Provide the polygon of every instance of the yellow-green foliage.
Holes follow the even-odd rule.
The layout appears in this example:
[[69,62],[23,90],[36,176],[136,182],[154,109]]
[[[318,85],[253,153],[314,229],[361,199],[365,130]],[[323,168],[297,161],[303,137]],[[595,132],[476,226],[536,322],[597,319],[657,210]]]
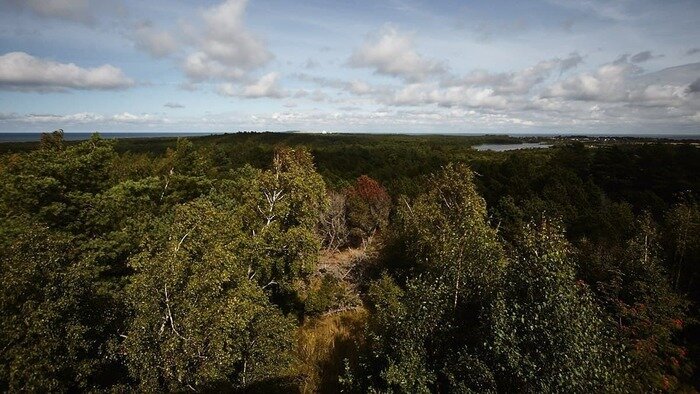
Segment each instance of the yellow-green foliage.
[[297,353],[298,363],[297,370],[301,380],[299,388],[302,393],[325,392],[332,393],[339,392],[338,376],[342,374],[344,367],[345,359],[355,359],[362,341],[364,326],[369,313],[363,308],[326,315],[308,320],[299,330]]
[[348,284],[337,278],[331,275],[326,274],[325,276],[312,279],[304,304],[304,310],[307,316],[316,316],[334,310],[340,310],[360,304],[360,300],[352,291]]

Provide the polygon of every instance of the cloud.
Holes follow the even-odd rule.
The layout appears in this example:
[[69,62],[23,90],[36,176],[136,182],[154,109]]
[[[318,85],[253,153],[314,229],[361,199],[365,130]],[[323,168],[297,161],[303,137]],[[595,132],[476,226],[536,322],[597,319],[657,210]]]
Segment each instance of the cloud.
[[296,73],[291,76],[301,81],[314,83],[322,87],[336,89],[348,92],[357,95],[368,95],[373,94],[386,93],[389,87],[385,86],[373,86],[364,81],[358,80],[347,81],[341,79],[327,78],[318,76],[314,76],[304,73]]
[[10,123],[16,125],[25,125],[48,124],[53,124],[52,128],[62,128],[66,126],[79,126],[84,125],[92,128],[97,127],[103,127],[107,125],[151,125],[168,123],[169,119],[158,115],[145,113],[139,114],[135,114],[128,112],[124,112],[111,115],[107,115],[91,112],[82,112],[78,113],[68,114],[63,115],[55,114],[36,114],[32,113],[23,115],[17,114],[0,114],[0,123]]
[[189,54],[183,63],[183,68],[186,74],[192,81],[197,82],[214,79],[236,80],[242,77],[249,71],[266,64],[273,57],[262,41],[249,32],[244,24],[243,18],[247,2],[246,0],[227,0],[220,4],[204,10],[202,14],[203,30],[196,39],[196,46],[195,51]]
[[306,69],[312,69],[316,68],[321,65],[316,61],[314,59],[308,58],[304,64],[303,67]]
[[667,68],[654,72],[643,74],[635,77],[635,83],[642,85],[658,84],[665,85],[674,85],[679,86],[688,84],[695,80],[700,74],[700,62],[698,63],[693,63]]
[[532,66],[518,71],[506,73],[491,73],[485,70],[475,70],[461,77],[443,80],[443,85],[448,86],[467,86],[490,87],[496,94],[517,95],[521,95],[530,92],[533,88],[547,80],[556,70],[561,74],[576,67],[583,62],[583,58],[576,51],[565,58],[556,58],[539,62]]
[[632,14],[629,9],[626,8],[628,2],[609,1],[607,0],[549,0],[550,3],[561,7],[568,8],[589,13],[601,19],[605,19],[620,22],[632,19]]
[[686,53],[686,55],[691,56],[689,55],[694,55],[700,53],[700,48],[690,48]]
[[675,106],[679,107],[683,105],[682,101],[684,100],[687,93],[686,88],[682,86],[664,85],[649,85],[639,89],[630,89],[627,103],[639,106],[647,107],[652,106],[663,106],[661,107]]
[[194,92],[199,90],[199,85],[190,81],[186,81],[181,83],[178,85],[178,88],[184,91],[190,92]]
[[663,55],[653,55],[652,52],[647,50],[647,51],[640,52],[633,55],[627,54],[623,54],[618,57],[612,64],[637,63],[642,63],[652,59],[657,58],[663,57]]
[[0,56],[0,89],[26,91],[63,91],[69,89],[92,90],[107,90],[124,89],[134,85],[134,81],[126,76],[120,69],[108,64],[92,68],[83,68],[71,63],[61,63],[54,61],[35,57],[23,52],[11,52]]
[[391,97],[385,100],[383,104],[401,106],[416,106],[428,104],[436,104],[442,107],[465,107],[488,108],[505,108],[508,104],[508,100],[504,97],[495,94],[494,89],[462,86],[458,86],[442,89],[435,83],[417,83],[409,85],[398,91]]
[[128,112],[123,112],[112,116],[107,120],[118,123],[148,123],[152,122],[161,121],[161,119],[154,115],[150,114],[132,114]]
[[179,45],[178,41],[174,38],[172,34],[166,31],[154,28],[150,22],[145,22],[135,25],[133,32],[133,40],[137,48],[145,51],[157,58],[168,56],[173,53],[178,49]]
[[700,93],[700,78],[699,78],[696,80],[688,86],[687,91],[689,93]]
[[99,114],[86,112],[65,115],[49,114],[29,114],[22,116],[23,115],[13,114],[15,115],[1,120],[9,120],[21,123],[47,123],[70,124],[80,124],[104,121],[105,117]]
[[63,19],[75,22],[90,24],[95,22],[95,17],[91,9],[89,0],[12,0],[11,3],[19,7],[23,7],[32,11],[42,17]]
[[572,32],[574,24],[576,23],[576,20],[572,18],[568,18],[562,22],[561,25],[562,29],[567,32],[570,33]]
[[579,65],[584,61],[582,56],[576,52],[571,52],[567,58],[561,59],[559,64],[560,68],[560,73],[562,73],[574,68],[575,68]]
[[638,122],[643,119],[682,118],[689,112],[700,109],[700,102],[691,96],[693,91],[690,75],[697,75],[698,64],[690,64],[661,70],[653,73],[643,74],[641,68],[631,63],[613,63],[600,66],[596,71],[582,73],[557,82],[545,89],[539,97],[549,103],[572,104],[576,102],[584,102],[595,103],[597,116],[604,115],[616,118],[624,117],[632,121]]
[[339,89],[343,89],[347,86],[348,82],[341,79],[327,78],[325,77],[315,76],[305,73],[296,73],[291,76],[301,81],[307,82],[311,82],[323,87],[329,87]]
[[[499,20],[479,20],[474,27],[470,29],[475,40],[482,43],[489,43],[495,38],[512,37],[522,34],[529,30],[530,26],[527,20],[521,16],[511,20],[507,19]],[[459,17],[456,27],[459,30],[467,28],[468,13]],[[464,11],[468,10],[465,6]]]
[[312,101],[318,102],[322,102],[329,101],[330,97],[325,93],[319,89],[315,89],[312,91],[301,89],[294,94],[293,98],[307,98]]
[[633,63],[641,63],[659,57],[663,56],[662,55],[658,56],[654,56],[651,51],[646,51],[640,52],[630,57],[630,61]]
[[7,3],[12,6],[19,9],[26,9],[43,18],[57,19],[89,25],[94,25],[97,21],[99,15],[118,16],[122,16],[126,14],[125,6],[118,0],[102,0],[98,1],[84,0],[8,0]]
[[410,81],[420,81],[431,75],[443,74],[446,70],[444,64],[434,60],[426,58],[416,52],[412,36],[400,33],[396,28],[390,25],[386,25],[378,31],[368,36],[363,45],[355,50],[346,63],[352,67],[361,68],[373,68],[377,74],[400,77]]
[[[355,116],[369,116],[397,124],[404,124],[405,119],[395,119],[411,107],[422,113],[411,118],[416,124],[433,119],[437,126],[457,121],[455,114],[461,114],[471,121],[484,127],[499,125],[526,127],[532,126],[595,130],[596,127],[614,127],[619,132],[624,125],[635,125],[641,130],[642,126],[663,125],[687,131],[700,117],[700,96],[690,91],[699,87],[690,83],[697,79],[700,63],[680,66],[644,74],[642,68],[630,61],[633,56],[625,55],[610,63],[582,72],[574,72],[584,61],[583,56],[575,52],[565,56],[541,61],[529,67],[509,72],[495,73],[484,70],[476,70],[461,76],[442,74],[433,79],[421,81],[407,81],[401,86],[382,85],[376,86],[363,81],[344,80],[296,73],[294,77],[300,80],[347,92],[358,97],[350,98],[343,96],[325,102],[338,104],[342,107],[355,106],[363,109],[374,104],[376,112],[372,116],[366,111],[356,111]],[[275,118],[296,121],[296,115],[288,114]],[[311,94],[305,90],[304,98]]]
[[184,71],[191,81],[195,83],[211,79],[221,79],[234,80],[239,79],[244,76],[246,71],[240,67],[232,66],[229,67],[222,63],[213,59],[203,52],[196,52],[189,55],[183,64]]
[[255,82],[241,88],[231,83],[224,83],[219,85],[218,89],[218,93],[225,96],[235,96],[247,98],[282,98],[287,96],[288,94],[280,89],[278,84],[279,74],[275,72],[272,72],[264,75]]
[[347,87],[347,90],[354,94],[359,95],[364,95],[372,93],[374,90],[372,86],[367,83],[363,81],[357,80],[353,80],[355,81],[351,81]]
[[163,106],[172,109],[176,109],[185,108],[185,106],[179,103],[173,102],[169,102],[163,105]]
[[622,54],[616,58],[612,63],[612,64],[617,65],[629,63],[629,54]]
[[243,91],[243,96],[250,98],[262,98],[260,97],[279,98],[286,96],[279,88],[278,84],[279,74],[275,72],[271,72],[261,77],[258,81],[253,84],[246,86]]
[[612,63],[604,65],[593,72],[579,74],[558,82],[551,86],[543,93],[542,97],[559,97],[573,100],[592,101],[617,101],[624,100],[628,93],[626,87],[626,79],[630,78],[633,74],[638,74],[641,70],[636,66],[618,60]]

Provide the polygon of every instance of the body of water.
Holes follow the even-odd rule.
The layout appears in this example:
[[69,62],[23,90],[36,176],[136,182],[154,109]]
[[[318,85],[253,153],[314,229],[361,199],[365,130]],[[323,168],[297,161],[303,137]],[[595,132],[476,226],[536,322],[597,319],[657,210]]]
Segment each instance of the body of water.
[[509,144],[507,143],[505,144],[482,144],[473,146],[474,149],[481,151],[494,151],[499,152],[524,149],[529,149],[548,148],[553,146],[549,144],[535,143],[513,143]]

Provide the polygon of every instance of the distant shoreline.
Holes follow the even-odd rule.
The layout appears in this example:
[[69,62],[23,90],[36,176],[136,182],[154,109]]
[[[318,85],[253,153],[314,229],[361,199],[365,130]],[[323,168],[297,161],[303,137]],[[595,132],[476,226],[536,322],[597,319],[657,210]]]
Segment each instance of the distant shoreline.
[[[535,138],[562,139],[599,139],[603,138],[622,139],[642,139],[688,141],[700,141],[700,134],[616,134],[612,133],[606,134],[556,133],[441,133],[373,133],[351,132],[331,132],[327,133],[295,131],[281,131],[277,132],[267,131],[236,131],[234,132],[100,132],[101,137],[109,139],[118,139],[133,138],[137,139],[191,137],[200,137],[244,133],[254,133],[339,135],[390,135],[423,136],[486,137]],[[42,132],[0,132],[0,143],[39,142]],[[64,139],[68,141],[77,141],[89,139],[94,132],[65,132]]]

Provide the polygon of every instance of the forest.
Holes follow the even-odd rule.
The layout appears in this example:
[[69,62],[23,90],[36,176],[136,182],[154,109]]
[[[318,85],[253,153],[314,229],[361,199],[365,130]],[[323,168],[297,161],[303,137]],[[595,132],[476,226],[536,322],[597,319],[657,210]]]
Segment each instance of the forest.
[[517,142],[523,139],[504,136],[315,135],[292,133],[242,133],[178,139],[103,139],[96,133],[87,141],[65,141],[61,130],[43,134],[39,143],[0,144],[0,392],[284,392],[321,393],[614,392],[694,392],[700,388],[700,198],[700,150],[697,144],[633,139],[604,144],[558,139],[550,149],[480,152],[472,147],[483,142]]

